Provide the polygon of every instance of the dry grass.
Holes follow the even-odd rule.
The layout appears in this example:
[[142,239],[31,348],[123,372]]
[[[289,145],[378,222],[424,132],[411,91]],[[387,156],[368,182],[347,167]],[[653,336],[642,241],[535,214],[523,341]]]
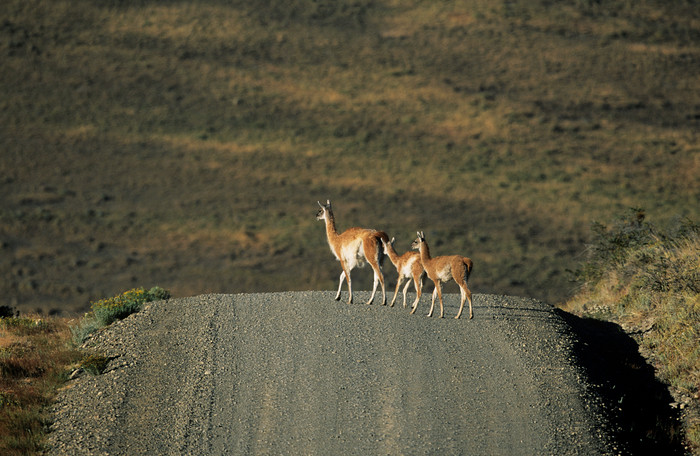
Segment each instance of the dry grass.
[[[476,261],[471,285],[477,292],[531,296],[554,303],[566,302],[572,290],[565,270],[580,260],[591,220],[605,220],[629,207],[646,207],[649,217],[662,223],[678,215],[700,220],[700,11],[692,1],[563,1],[553,5],[550,0],[410,2],[392,0],[317,2],[299,0],[158,2],[151,1],[7,0],[0,18],[0,265],[0,296],[20,310],[73,314],[86,312],[91,302],[143,283],[159,283],[177,296],[216,292],[333,289],[337,276],[321,225],[314,220],[317,200],[334,200],[339,227],[370,226],[389,232],[404,251],[417,229],[435,239],[434,254],[461,253]],[[605,314],[633,309],[618,305],[637,290],[624,273],[615,271],[584,299]],[[669,325],[666,332],[677,347],[663,356],[681,360],[687,328]],[[651,299],[655,308],[693,308],[684,300]],[[628,313],[638,322],[667,327],[644,309]],[[36,372],[40,361],[29,356],[8,370]],[[372,283],[367,270],[357,276],[358,285]],[[7,339],[4,350],[25,342]]]
[[[44,317],[39,315],[11,316],[0,317],[0,453],[10,455],[41,454],[44,450],[44,435],[49,424],[48,408],[58,389],[64,384],[71,369],[78,368],[95,375],[102,373],[108,361],[104,355],[79,348],[91,333],[131,314],[140,310],[145,303],[169,298],[169,292],[159,287],[154,287],[148,290],[141,288],[132,289],[113,297],[102,299],[92,304],[92,312],[77,321],[56,317]],[[13,314],[14,310],[8,307],[2,307],[3,314]]]
[[40,454],[44,449],[44,436],[45,428],[48,424],[47,406],[51,403],[57,390],[66,380],[69,366],[78,360],[78,353],[69,347],[70,333],[68,320],[55,317],[47,318],[36,315],[0,318],[0,453],[8,455],[17,455]]
[[591,256],[578,272],[583,281],[582,290],[566,304],[565,308],[577,314],[617,322],[639,342],[641,352],[655,368],[657,377],[668,386],[676,400],[675,406],[681,408],[686,440],[693,454],[700,454],[700,348],[697,343],[700,338],[700,227],[686,223],[664,232],[637,218],[621,222],[611,228],[600,226],[596,231],[596,243],[591,245]]

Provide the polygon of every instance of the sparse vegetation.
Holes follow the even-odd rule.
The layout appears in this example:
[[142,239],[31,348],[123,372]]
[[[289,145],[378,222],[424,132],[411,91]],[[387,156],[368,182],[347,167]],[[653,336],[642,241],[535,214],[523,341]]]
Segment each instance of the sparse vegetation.
[[109,358],[101,354],[97,353],[85,353],[83,357],[80,362],[79,366],[87,372],[93,375],[99,375],[103,373],[109,361]]
[[92,303],[92,310],[97,320],[102,326],[106,326],[117,320],[122,319],[140,310],[144,304],[156,300],[167,299],[170,297],[169,292],[159,287],[154,287],[147,291],[143,288],[137,288],[129,290],[119,295]]
[[132,314],[141,310],[144,304],[153,301],[167,299],[171,296],[167,290],[157,286],[147,290],[141,287],[132,289],[115,296],[108,298],[102,299],[92,303],[92,311],[85,314],[78,324],[72,328],[73,340],[74,344],[81,345],[86,339],[91,334],[102,327],[107,326],[115,321],[123,319]]
[[48,424],[48,412],[46,408],[54,398],[57,388],[61,386],[67,378],[69,367],[80,358],[80,354],[68,344],[70,338],[69,321],[63,318],[29,315],[25,316],[9,316],[0,318],[0,452],[4,455],[19,455],[40,454],[44,447],[43,439],[45,428]]
[[580,292],[566,304],[565,308],[578,314],[616,322],[637,339],[642,353],[655,368],[659,378],[668,385],[677,401],[675,406],[682,408],[687,442],[700,455],[700,238],[700,226],[689,220],[679,220],[670,228],[662,230],[648,222],[642,209],[634,209],[629,216],[622,218],[611,227],[596,222],[593,227],[593,239],[587,259],[575,274],[581,284]]
[[0,126],[0,251],[0,292],[23,311],[87,311],[89,302],[146,281],[162,284],[177,296],[216,292],[334,289],[336,280],[321,227],[313,219],[316,200],[332,199],[347,226],[372,226],[396,237],[398,250],[406,249],[417,229],[435,239],[434,254],[462,251],[475,260],[474,291],[536,297],[556,304],[570,297],[565,269],[574,263],[587,236],[588,223],[638,204],[659,222],[677,214],[699,220],[700,43],[699,8],[687,0],[561,1],[554,8],[548,0],[407,2],[343,0],[333,1],[190,2],[51,0],[7,0],[0,18]]
[[[673,215],[700,220],[700,7],[688,0],[593,1],[565,0],[552,7],[550,0],[407,2],[348,0],[328,1],[190,2],[51,0],[7,0],[0,15],[0,251],[0,294],[23,311],[83,313],[97,296],[109,296],[147,278],[179,294],[334,288],[336,278],[320,227],[313,220],[316,199],[333,199],[347,226],[371,226],[389,232],[405,250],[415,230],[425,230],[435,242],[433,254],[460,251],[474,259],[478,269],[470,283],[476,292],[529,296],[560,304],[570,297],[565,269],[575,262],[587,235],[588,222],[640,204],[657,223],[670,223]],[[586,314],[613,319],[636,332],[663,379],[687,395],[698,382],[692,338],[697,336],[697,231],[686,223],[661,233],[636,215],[616,227],[594,226],[593,254],[577,273],[585,286],[567,305]],[[73,328],[73,338],[80,342],[103,323],[93,310]],[[700,434],[697,423],[688,427],[689,439]],[[27,331],[16,321],[3,331]]]
[[76,347],[80,346],[89,336],[103,326],[96,317],[94,313],[86,313],[75,325],[71,326],[72,342]]
[[49,422],[47,406],[51,403],[59,387],[63,385],[72,369],[81,369],[93,375],[101,375],[110,360],[102,354],[79,348],[87,337],[95,331],[140,310],[145,303],[170,297],[170,292],[158,286],[147,290],[140,288],[132,289],[111,298],[103,299],[93,303],[93,310],[76,323],[65,318],[34,315],[24,316],[15,315],[15,309],[5,305],[0,322],[0,453],[10,455],[40,454],[44,449],[44,434]]

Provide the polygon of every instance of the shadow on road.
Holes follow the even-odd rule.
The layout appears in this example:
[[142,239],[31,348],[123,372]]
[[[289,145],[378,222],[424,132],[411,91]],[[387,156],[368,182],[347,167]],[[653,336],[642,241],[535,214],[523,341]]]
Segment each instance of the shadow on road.
[[621,445],[623,454],[644,455],[684,455],[680,430],[679,413],[669,405],[674,401],[666,387],[655,378],[653,369],[640,354],[637,343],[616,324],[592,319],[581,318],[561,310],[554,310],[572,327],[578,338],[575,349],[576,355],[586,371],[591,383],[608,406],[606,412],[610,421],[614,427],[613,431]]

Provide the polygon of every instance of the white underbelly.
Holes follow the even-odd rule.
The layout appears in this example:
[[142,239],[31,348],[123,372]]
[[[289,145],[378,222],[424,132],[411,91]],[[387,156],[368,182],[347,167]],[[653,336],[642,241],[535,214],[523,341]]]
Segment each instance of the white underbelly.
[[439,270],[438,269],[438,274],[439,280],[443,281],[441,282],[446,282],[452,279],[452,276],[451,269],[450,265],[445,265],[444,267]]
[[412,269],[415,262],[416,260],[417,262],[417,257],[413,256],[415,257],[410,258],[403,266],[400,271],[400,274],[405,277],[411,277],[412,273]]
[[358,239],[346,245],[341,248],[341,254],[348,268],[351,269],[355,267],[363,267],[365,264],[365,260],[364,255],[362,251],[362,240]]

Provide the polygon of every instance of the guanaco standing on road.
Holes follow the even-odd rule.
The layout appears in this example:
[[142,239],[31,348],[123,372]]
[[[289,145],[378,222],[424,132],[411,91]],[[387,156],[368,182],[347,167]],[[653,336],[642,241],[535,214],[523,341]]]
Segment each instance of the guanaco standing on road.
[[418,236],[416,240],[412,243],[412,249],[419,250],[422,264],[428,276],[434,283],[435,287],[432,296],[432,301],[430,310],[427,316],[431,317],[433,313],[436,294],[439,298],[440,304],[440,319],[444,316],[441,282],[448,282],[451,278],[460,286],[461,301],[459,310],[455,318],[458,320],[462,313],[465,300],[469,300],[469,309],[470,319],[473,319],[471,292],[467,286],[467,282],[473,266],[472,260],[458,255],[431,257],[427,243],[423,232],[417,232]]
[[[416,298],[412,305],[412,309],[410,313],[412,314],[416,311],[422,292],[423,279],[425,272],[420,260],[420,252],[410,250],[399,256],[394,248],[395,238],[388,242],[382,239],[384,250],[396,268],[398,273],[398,277],[395,292],[392,300],[389,306],[393,307],[398,294],[399,289],[404,279],[412,279],[416,292]],[[412,280],[408,280],[403,289],[403,307],[406,308],[406,302],[407,290]]]
[[332,252],[341,264],[342,270],[340,277],[338,290],[335,299],[340,301],[343,280],[347,281],[349,295],[348,304],[352,303],[353,297],[352,292],[351,271],[355,266],[363,267],[366,260],[372,268],[374,273],[373,290],[367,304],[372,304],[378,284],[381,283],[382,295],[382,305],[386,305],[386,299],[384,279],[381,269],[384,253],[380,243],[382,239],[389,241],[386,232],[356,227],[350,228],[339,234],[337,230],[330,200],[324,205],[318,202],[320,208],[316,216],[317,220],[324,220],[325,224],[328,243]]

